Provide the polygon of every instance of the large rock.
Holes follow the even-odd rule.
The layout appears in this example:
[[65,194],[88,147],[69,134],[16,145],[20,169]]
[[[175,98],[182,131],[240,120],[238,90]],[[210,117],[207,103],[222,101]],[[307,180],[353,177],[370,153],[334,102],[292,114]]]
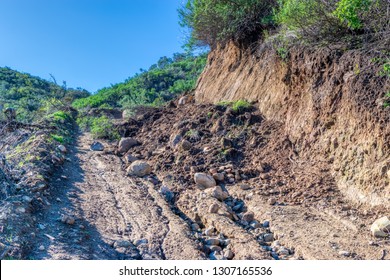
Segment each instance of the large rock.
[[221,187],[219,186],[217,186],[213,188],[211,192],[211,196],[212,196],[220,201],[222,201],[226,200],[229,196],[229,194],[227,192],[223,191]]
[[173,134],[172,136],[171,134],[170,141],[170,145],[172,148],[176,148],[177,145],[181,142],[182,138],[183,137],[179,134]]
[[118,146],[118,152],[121,153],[125,153],[129,151],[129,149],[133,147],[134,146],[138,145],[138,141],[132,138],[128,137],[129,138],[122,138],[119,143]]
[[388,237],[390,234],[390,221],[388,217],[386,216],[379,219],[378,219],[372,224],[371,229],[373,236],[378,237]]
[[216,186],[216,182],[214,178],[211,176],[204,173],[195,173],[194,178],[195,182],[200,189],[205,189],[210,188]]
[[137,160],[130,165],[127,170],[128,175],[140,177],[146,176],[152,172],[152,169],[150,165],[146,162],[141,160]]
[[104,145],[102,143],[98,142],[93,142],[90,147],[90,150],[95,151],[103,151],[104,149]]

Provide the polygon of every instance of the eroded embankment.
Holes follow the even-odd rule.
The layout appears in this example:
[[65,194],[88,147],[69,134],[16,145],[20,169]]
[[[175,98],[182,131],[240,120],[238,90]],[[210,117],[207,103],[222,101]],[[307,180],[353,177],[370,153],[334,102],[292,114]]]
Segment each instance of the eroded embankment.
[[289,59],[281,60],[271,46],[263,45],[250,52],[242,49],[230,43],[224,48],[220,47],[210,53],[207,67],[199,80],[195,94],[197,102],[216,103],[220,101],[244,99],[255,102],[266,119],[280,122],[283,127],[281,136],[291,142],[292,148],[301,158],[310,160],[313,165],[324,164],[330,167],[329,173],[335,180],[340,191],[353,202],[371,206],[390,207],[390,124],[390,109],[383,106],[385,93],[390,89],[389,78],[379,74],[383,66],[378,59],[382,54],[381,50],[368,52],[358,51],[343,51],[336,49],[293,48],[289,50]]

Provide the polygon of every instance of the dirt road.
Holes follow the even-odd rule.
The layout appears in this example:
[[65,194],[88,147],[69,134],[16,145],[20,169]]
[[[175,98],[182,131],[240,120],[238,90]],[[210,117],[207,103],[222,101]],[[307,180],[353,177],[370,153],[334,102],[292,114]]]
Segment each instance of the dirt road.
[[198,248],[196,240],[192,238],[187,224],[170,210],[170,207],[154,189],[151,184],[129,178],[122,169],[120,160],[117,156],[89,150],[90,145],[93,141],[88,134],[81,134],[78,139],[74,148],[69,151],[69,160],[63,167],[63,173],[59,172],[53,177],[51,184],[51,196],[52,200],[47,202],[47,207],[37,212],[37,222],[39,230],[36,235],[35,248],[31,249],[30,259],[203,259],[204,255]]

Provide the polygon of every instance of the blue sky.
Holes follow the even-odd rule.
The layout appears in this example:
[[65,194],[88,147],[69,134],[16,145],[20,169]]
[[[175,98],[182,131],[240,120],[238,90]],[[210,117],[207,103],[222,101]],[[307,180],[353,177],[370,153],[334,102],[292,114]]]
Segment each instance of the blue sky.
[[142,68],[146,69],[153,64],[162,56],[170,56],[174,53],[183,51],[181,47],[184,43],[184,32],[178,24],[177,8],[183,0],[0,0],[0,66],[7,66],[19,71],[26,72],[49,80],[52,73],[60,85],[64,79],[69,87],[81,87],[93,92],[103,87],[123,81],[137,72]]

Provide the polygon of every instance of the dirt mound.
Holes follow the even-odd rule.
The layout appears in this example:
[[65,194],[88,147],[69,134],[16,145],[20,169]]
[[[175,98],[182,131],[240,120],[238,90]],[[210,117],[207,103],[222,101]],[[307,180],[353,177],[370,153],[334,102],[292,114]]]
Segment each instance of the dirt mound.
[[[289,50],[284,61],[271,46],[264,44],[251,51],[244,50],[230,43],[224,48],[218,48],[209,55],[208,64],[200,79],[195,93],[197,102],[215,103],[225,100],[244,99],[255,102],[263,115],[270,121],[279,122],[279,138],[285,138],[292,151],[302,159],[309,158],[313,166],[325,175],[317,183],[333,188],[336,184],[339,190],[351,201],[372,206],[390,207],[390,120],[389,107],[384,107],[385,95],[390,89],[390,78],[380,74],[383,68],[385,50],[375,50],[368,52],[358,50],[322,49],[298,47]],[[290,161],[290,166],[297,166],[293,155]],[[309,183],[306,189],[312,189]]]
[[154,166],[161,178],[168,177],[176,184],[173,191],[180,192],[188,188],[194,188],[194,174],[200,172],[214,174],[219,172],[224,174],[222,182],[228,184],[247,184],[254,185],[266,195],[276,196],[278,203],[311,204],[321,201],[329,203],[339,195],[327,162],[314,162],[309,159],[299,157],[288,137],[284,133],[282,124],[274,121],[265,120],[263,115],[254,107],[237,113],[228,105],[209,105],[187,104],[185,106],[157,109],[140,115],[135,119],[121,125],[119,130],[127,137],[134,137],[140,142],[139,146],[132,148],[124,160],[130,155],[138,159],[145,159]]
[[56,144],[51,138],[51,134],[57,131],[49,125],[35,125],[19,123],[13,123],[0,123],[0,241],[0,259],[18,259],[25,258],[25,254],[29,250],[28,246],[29,242],[33,237],[33,230],[35,223],[33,219],[32,213],[47,203],[45,195],[48,185],[48,179],[57,166],[61,165],[65,160],[65,156],[57,147],[59,143]]
[[[137,117],[129,120],[117,127],[124,137],[132,137],[138,141],[139,145],[131,148],[126,154],[118,154],[123,160],[124,170],[135,160],[146,160],[152,167],[158,179],[148,178],[157,186],[161,187],[160,192],[168,196],[176,207],[205,230],[210,226],[227,235],[233,240],[245,240],[245,232],[240,235],[240,226],[247,230],[249,225],[241,224],[242,216],[252,209],[259,221],[269,218],[280,223],[274,228],[279,234],[278,238],[288,246],[300,247],[300,253],[296,257],[331,259],[344,258],[337,253],[337,246],[319,251],[310,245],[314,242],[328,246],[328,239],[318,240],[311,235],[321,236],[326,232],[339,236],[344,248],[353,247],[353,254],[347,255],[356,259],[377,258],[381,254],[364,243],[357,247],[351,243],[359,233],[365,240],[370,237],[369,225],[375,218],[386,213],[385,209],[357,207],[349,202],[338,189],[332,168],[332,161],[314,154],[299,151],[287,134],[283,123],[273,120],[269,120],[256,109],[259,105],[255,103],[250,108],[234,111],[232,104],[212,105],[189,103],[180,106],[177,100],[164,108],[141,110]],[[217,200],[204,196],[194,180],[195,173],[203,173],[213,176],[222,189],[231,195],[222,204]],[[285,231],[288,223],[284,221],[290,218],[301,225],[296,231],[296,238],[289,238]],[[233,247],[236,252],[245,252],[240,258],[265,258],[260,255]],[[208,212],[213,203],[217,205],[218,215]],[[303,227],[312,220],[313,233]],[[240,207],[241,203],[246,206],[237,211],[232,210]],[[264,232],[256,237],[262,240]],[[269,244],[260,243],[266,249]],[[306,209],[302,213],[296,209]],[[278,215],[266,215],[274,212]],[[348,230],[344,231],[347,224]]]

